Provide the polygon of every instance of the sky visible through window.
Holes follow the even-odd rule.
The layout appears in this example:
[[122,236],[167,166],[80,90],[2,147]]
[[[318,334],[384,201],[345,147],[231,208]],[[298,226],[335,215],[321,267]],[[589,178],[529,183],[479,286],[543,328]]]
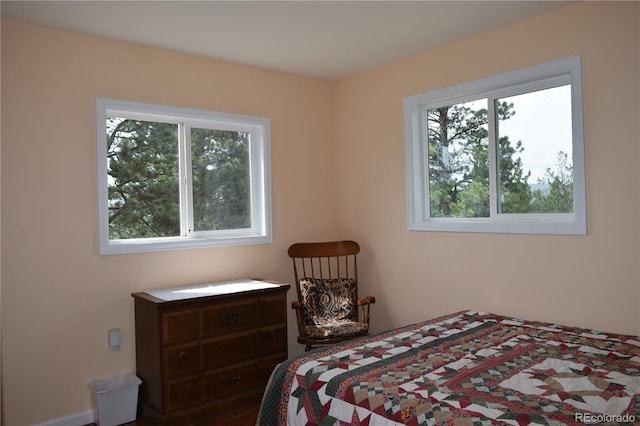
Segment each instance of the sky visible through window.
[[508,136],[512,142],[522,141],[524,151],[519,154],[525,170],[531,171],[531,175],[528,180],[528,184],[537,184],[538,180],[545,177],[547,167],[554,171],[557,161],[557,155],[560,150],[572,157],[571,102],[571,87],[567,85],[500,99],[509,103],[513,103],[515,114],[507,120],[499,122],[499,136]]

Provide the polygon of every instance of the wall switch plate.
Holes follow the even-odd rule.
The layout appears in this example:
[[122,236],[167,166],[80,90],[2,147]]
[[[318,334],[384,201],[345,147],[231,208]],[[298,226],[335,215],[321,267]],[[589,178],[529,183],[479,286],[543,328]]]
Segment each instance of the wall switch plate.
[[109,339],[109,347],[111,351],[115,351],[120,350],[121,340],[120,329],[118,328],[113,328],[115,329],[110,329],[108,333]]

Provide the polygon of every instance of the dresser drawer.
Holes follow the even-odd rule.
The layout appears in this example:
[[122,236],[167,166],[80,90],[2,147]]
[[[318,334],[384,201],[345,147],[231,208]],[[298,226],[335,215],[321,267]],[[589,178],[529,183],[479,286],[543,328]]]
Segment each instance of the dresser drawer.
[[200,344],[196,342],[188,345],[183,345],[164,350],[164,373],[165,377],[169,377],[193,373],[197,371],[201,368],[200,355]]
[[243,366],[205,375],[204,380],[204,396],[206,400],[216,399],[253,388],[260,385],[260,372],[258,363]]
[[286,323],[287,319],[286,300],[285,296],[277,295],[279,296],[268,297],[264,297],[260,299],[259,309],[260,313],[260,325],[265,326],[274,325],[282,323]]
[[205,368],[216,368],[256,358],[258,354],[258,346],[259,340],[257,332],[252,332],[247,334],[239,335],[232,337],[207,341],[203,345],[203,360]]
[[203,332],[204,336],[210,336],[253,329],[257,327],[257,300],[250,299],[246,301],[234,303],[230,303],[203,310]]
[[165,409],[167,412],[200,404],[202,401],[202,391],[201,380],[199,376],[192,376],[191,378],[167,381],[165,385],[165,396],[166,404]]
[[260,364],[260,379],[261,383],[266,384],[268,381],[273,371],[279,363],[280,363],[288,359],[286,354],[280,354],[263,358]]
[[287,330],[286,325],[278,328],[274,328],[270,330],[263,330],[259,332],[258,340],[259,342],[259,349],[260,355],[266,355],[281,352],[285,352],[287,349]]
[[166,345],[196,339],[199,337],[200,324],[199,311],[194,309],[190,310],[167,312],[162,315],[162,333],[163,343]]

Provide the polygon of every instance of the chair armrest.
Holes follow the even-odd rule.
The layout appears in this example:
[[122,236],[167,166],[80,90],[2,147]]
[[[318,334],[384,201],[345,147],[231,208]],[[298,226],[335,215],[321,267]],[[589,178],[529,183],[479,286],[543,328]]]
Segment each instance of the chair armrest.
[[368,296],[362,299],[358,299],[357,302],[358,306],[368,305],[370,304],[374,304],[376,300],[374,296]]
[[359,315],[360,321],[367,324],[367,330],[370,320],[370,310],[371,304],[375,304],[375,297],[371,296],[364,297],[366,298],[356,300],[360,311]]
[[303,308],[299,301],[295,300],[291,302],[291,307],[295,312],[296,316],[296,320],[298,327],[299,332],[299,336],[304,337],[304,327]]

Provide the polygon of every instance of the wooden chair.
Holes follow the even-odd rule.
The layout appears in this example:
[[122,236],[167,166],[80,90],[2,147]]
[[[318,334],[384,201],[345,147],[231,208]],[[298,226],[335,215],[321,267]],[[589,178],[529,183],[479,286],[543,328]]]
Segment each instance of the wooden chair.
[[299,243],[289,246],[288,254],[293,260],[296,287],[298,300],[291,303],[296,314],[299,333],[298,342],[305,345],[305,351],[309,351],[312,347],[336,343],[369,334],[370,305],[376,302],[374,296],[358,299],[358,284],[357,255],[360,251],[360,246],[355,241],[336,241],[334,242]]

